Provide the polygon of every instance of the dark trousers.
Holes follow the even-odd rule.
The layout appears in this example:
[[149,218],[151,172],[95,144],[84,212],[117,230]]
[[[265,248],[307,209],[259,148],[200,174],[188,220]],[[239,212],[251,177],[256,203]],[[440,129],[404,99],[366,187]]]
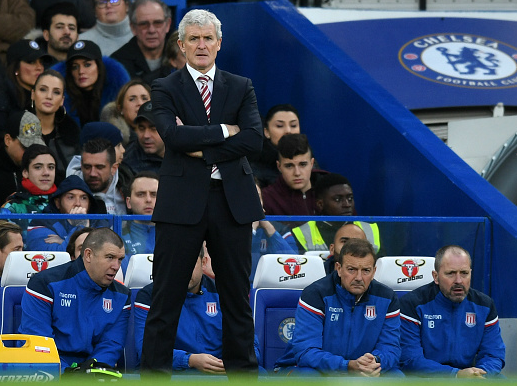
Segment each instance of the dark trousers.
[[216,277],[216,285],[220,298],[221,310],[223,317],[222,359],[227,373],[257,373],[257,361],[254,351],[254,328],[251,308],[249,302],[249,277],[251,269],[251,224],[238,224],[231,215],[222,186],[211,187],[208,203],[201,221],[194,225],[183,225],[164,223],[156,223],[156,243],[153,262],[153,297],[145,328],[142,352],[141,367],[143,374],[147,371],[151,373],[171,373],[173,352],[178,323],[190,279],[203,241],[207,241],[207,248],[212,260],[212,267]]

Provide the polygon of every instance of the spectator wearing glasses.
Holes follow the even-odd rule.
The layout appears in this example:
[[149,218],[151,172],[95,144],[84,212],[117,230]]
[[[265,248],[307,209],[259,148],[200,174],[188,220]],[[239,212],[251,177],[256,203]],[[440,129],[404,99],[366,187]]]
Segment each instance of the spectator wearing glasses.
[[82,40],[89,40],[95,42],[101,49],[102,55],[109,56],[129,41],[133,36],[129,21],[128,13],[129,5],[126,0],[95,0],[95,13],[97,21],[95,26],[89,30],[81,34],[79,38]]
[[162,64],[163,60],[166,40],[166,36],[169,31],[171,23],[171,12],[167,5],[159,0],[135,0],[132,4],[129,11],[129,17],[131,25],[131,29],[134,37],[110,56],[123,64],[132,78],[140,78],[150,85],[154,79],[166,76],[170,73],[170,66]]

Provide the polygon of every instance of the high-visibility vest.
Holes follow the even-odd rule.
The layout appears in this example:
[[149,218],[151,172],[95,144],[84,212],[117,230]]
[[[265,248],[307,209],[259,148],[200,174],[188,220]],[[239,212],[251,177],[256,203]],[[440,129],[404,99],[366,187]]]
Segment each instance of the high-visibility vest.
[[302,247],[307,251],[323,250],[329,250],[323,239],[316,225],[316,221],[310,221],[298,227],[292,229],[292,232]]
[[379,252],[381,245],[380,235],[377,223],[370,223],[359,221],[354,221],[353,223],[362,229],[365,234],[367,239],[372,245],[376,254]]
[[[316,224],[316,221],[310,221],[300,226],[292,229],[293,234],[299,243],[306,251],[325,250],[329,249],[325,243]],[[359,221],[355,221],[352,223],[362,229],[365,234],[367,239],[372,245],[376,254],[380,250],[381,244],[378,226],[376,223],[370,223]]]

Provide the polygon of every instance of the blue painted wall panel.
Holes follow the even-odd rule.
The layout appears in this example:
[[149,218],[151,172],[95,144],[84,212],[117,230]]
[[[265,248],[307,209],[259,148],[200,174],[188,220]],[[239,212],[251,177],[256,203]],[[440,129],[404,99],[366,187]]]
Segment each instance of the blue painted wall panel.
[[[515,67],[517,48],[517,22],[511,21],[468,18],[433,18],[423,17],[392,19],[352,21],[317,25],[322,31],[346,53],[356,60],[376,81],[392,94],[405,106],[410,109],[462,106],[478,106],[495,105],[499,102],[513,106],[517,105],[517,89]],[[490,50],[497,54],[505,52],[515,68],[505,76],[501,75],[497,80],[487,82],[484,75],[489,69],[475,68],[476,78],[484,82],[475,87],[459,82],[457,87],[450,82],[437,81],[440,75],[429,68],[424,69],[420,72],[410,72],[405,67],[410,67],[420,60],[404,60],[402,53],[412,53],[420,56],[424,49],[432,50],[434,44],[425,41],[430,38],[436,42],[452,43],[463,47],[465,39],[479,41],[477,56],[483,51]],[[461,78],[460,72],[468,72],[462,64],[456,64],[458,71],[452,71],[453,65],[444,63],[444,68]],[[459,63],[460,57],[451,57],[451,62]],[[494,71],[503,72],[502,68],[495,67]],[[415,41],[420,48],[414,46]],[[503,64],[495,62],[496,66]]]

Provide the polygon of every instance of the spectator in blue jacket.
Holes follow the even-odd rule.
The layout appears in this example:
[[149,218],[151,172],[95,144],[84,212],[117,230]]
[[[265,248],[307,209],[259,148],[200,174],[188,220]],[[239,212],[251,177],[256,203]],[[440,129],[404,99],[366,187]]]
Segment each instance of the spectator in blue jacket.
[[[78,219],[71,218],[58,220],[52,219],[37,219],[33,220],[28,228],[27,237],[27,249],[39,251],[66,251],[70,236],[78,229],[90,226],[94,228],[110,225],[106,220],[100,220]],[[104,204],[94,198],[87,184],[78,176],[73,175],[66,178],[52,195],[49,204],[43,211],[44,214],[99,214],[106,213]]]
[[[150,216],[153,214],[156,200],[159,178],[156,173],[149,171],[143,171],[134,176],[129,185],[128,194],[126,198],[126,205],[131,214],[136,215],[145,215]],[[134,220],[123,223],[122,236],[125,243],[126,254],[127,258],[122,262],[122,269],[125,276],[131,255],[146,253],[154,254],[155,240],[155,224],[149,220]]]
[[125,256],[123,242],[117,234],[108,228],[100,228],[92,231],[83,244],[81,257],[73,261],[50,268],[31,277],[21,302],[22,312],[21,323],[19,329],[19,333],[46,336],[54,339],[60,356],[62,370],[76,362],[81,363],[91,358],[114,367],[122,353],[125,343],[131,304],[130,291],[123,285],[114,280],[121,263]]
[[[250,281],[252,284],[254,278],[259,259],[262,255],[267,254],[279,253],[280,254],[298,254],[295,240],[291,233],[285,230],[287,227],[280,223],[272,222],[265,220],[252,222],[252,269],[250,277]],[[256,186],[262,204],[262,198],[261,189],[256,180]],[[277,230],[277,228],[283,230],[281,235]]]
[[[225,368],[222,359],[222,317],[218,293],[216,292],[215,283],[208,277],[203,274],[203,267],[207,262],[204,247],[202,247],[189,284],[186,299],[181,312],[174,349],[172,369],[176,371],[195,369],[201,372],[216,374],[225,374]],[[151,283],[138,292],[135,302],[135,346],[137,351],[138,361],[140,361],[145,323],[151,303],[153,284]],[[255,355],[259,358],[257,337],[255,339]]]
[[335,271],[305,288],[302,293],[295,315],[296,325],[292,342],[287,346],[285,354],[275,363],[275,372],[287,367],[290,372],[336,375],[347,375],[376,377],[386,373],[393,376],[403,376],[398,367],[400,355],[400,314],[398,297],[391,289],[374,280],[376,256],[372,246],[367,240],[357,239],[349,239],[343,246],[337,258]]
[[424,376],[482,378],[488,376],[498,376],[505,363],[505,346],[503,342],[496,309],[493,300],[488,296],[470,287],[472,266],[471,258],[468,252],[459,246],[450,245],[441,248],[436,254],[433,274],[434,282],[419,287],[401,298],[401,345],[402,349],[401,362],[403,372]]

